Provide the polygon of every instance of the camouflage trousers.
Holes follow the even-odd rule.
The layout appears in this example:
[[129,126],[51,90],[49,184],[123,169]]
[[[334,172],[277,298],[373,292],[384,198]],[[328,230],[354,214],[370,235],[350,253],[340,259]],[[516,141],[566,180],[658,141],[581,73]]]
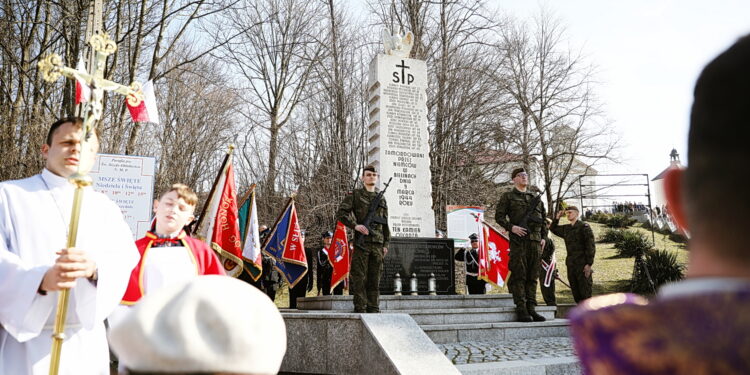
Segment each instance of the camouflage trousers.
[[575,303],[579,303],[582,301],[591,297],[592,295],[592,289],[593,281],[592,276],[586,277],[583,271],[585,264],[566,264],[567,268],[568,278]]
[[382,244],[374,243],[365,243],[363,247],[356,246],[352,255],[352,261],[350,275],[350,279],[351,283],[350,292],[354,297],[354,304],[355,312],[379,312],[379,284],[383,268],[383,261],[384,257]]
[[525,310],[529,306],[536,306],[536,296],[537,280],[540,268],[540,261],[541,251],[540,242],[522,239],[512,234],[510,244],[510,250],[509,269],[511,273],[508,279],[508,288],[512,295],[516,307]]

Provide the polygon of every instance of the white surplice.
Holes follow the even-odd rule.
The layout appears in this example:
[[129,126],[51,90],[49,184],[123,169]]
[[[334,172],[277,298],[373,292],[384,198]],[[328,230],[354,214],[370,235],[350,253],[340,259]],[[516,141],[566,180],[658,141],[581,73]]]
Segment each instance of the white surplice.
[[[0,183],[0,375],[47,374],[49,366],[52,328],[54,322],[58,293],[52,292],[42,295],[37,292],[44,274],[57,258],[56,251],[65,247],[72,205],[74,188],[67,180],[44,169],[41,174],[25,179]],[[109,374],[109,354],[103,322],[121,300],[131,273],[139,258],[130,230],[117,206],[104,195],[86,187],[83,197],[76,247],[85,251],[96,262],[99,279],[96,283],[80,278],[71,292],[59,374]]]

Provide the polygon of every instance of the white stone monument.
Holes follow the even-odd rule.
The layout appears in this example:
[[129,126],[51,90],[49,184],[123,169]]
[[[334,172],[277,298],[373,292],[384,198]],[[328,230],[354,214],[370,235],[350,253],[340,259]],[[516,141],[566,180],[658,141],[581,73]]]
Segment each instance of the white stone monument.
[[403,36],[392,36],[387,32],[383,32],[386,54],[378,54],[370,64],[369,77],[369,135],[368,162],[379,169],[381,187],[389,178],[394,177],[386,193],[389,210],[389,222],[392,235],[398,237],[435,237],[435,222],[432,201],[429,142],[426,101],[427,71],[425,61],[408,58],[413,38],[410,32]]

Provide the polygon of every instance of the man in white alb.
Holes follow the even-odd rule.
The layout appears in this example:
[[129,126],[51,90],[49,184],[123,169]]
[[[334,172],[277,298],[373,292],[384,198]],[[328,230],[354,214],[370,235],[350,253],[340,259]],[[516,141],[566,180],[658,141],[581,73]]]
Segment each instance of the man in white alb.
[[77,171],[88,172],[92,167],[98,147],[98,137],[95,133],[82,145],[82,120],[78,118],[64,118],[51,125],[45,144],[40,148],[47,165],[40,174],[24,179],[0,183],[0,375],[47,374],[49,369],[52,327],[54,323],[58,291],[64,288],[71,289],[59,374],[109,374],[109,355],[103,322],[119,302],[126,288],[130,274],[139,257],[130,230],[117,206],[105,196],[86,187],[83,196],[76,247],[65,249],[75,187],[66,179]]

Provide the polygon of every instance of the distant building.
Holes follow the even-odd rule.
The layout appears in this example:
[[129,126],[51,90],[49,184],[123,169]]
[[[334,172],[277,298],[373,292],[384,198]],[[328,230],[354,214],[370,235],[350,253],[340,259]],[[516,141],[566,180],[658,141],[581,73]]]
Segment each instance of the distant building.
[[652,192],[652,207],[656,208],[656,206],[660,208],[667,205],[666,198],[664,192],[664,178],[668,170],[675,167],[682,167],[679,155],[676,149],[672,149],[669,155],[670,157],[670,163],[668,167],[651,180],[653,189]]
[[[584,206],[596,206],[600,204],[596,195],[598,191],[596,177],[591,175],[597,175],[598,171],[591,166],[576,158],[572,161],[569,171],[564,179],[553,178],[551,187],[553,200],[557,195],[559,190],[568,205],[581,205],[581,195],[585,196],[583,200]],[[512,186],[511,173],[513,169],[523,166],[523,155],[506,152],[487,152],[475,156],[474,162],[486,178],[492,181],[499,186],[505,185]],[[544,190],[543,181],[542,162],[537,158],[532,158],[529,163],[530,185]],[[559,165],[552,165],[550,169],[554,172],[565,170],[567,166]],[[580,175],[590,175],[582,179],[580,186],[578,181]],[[545,200],[545,206],[549,207],[551,203]]]

